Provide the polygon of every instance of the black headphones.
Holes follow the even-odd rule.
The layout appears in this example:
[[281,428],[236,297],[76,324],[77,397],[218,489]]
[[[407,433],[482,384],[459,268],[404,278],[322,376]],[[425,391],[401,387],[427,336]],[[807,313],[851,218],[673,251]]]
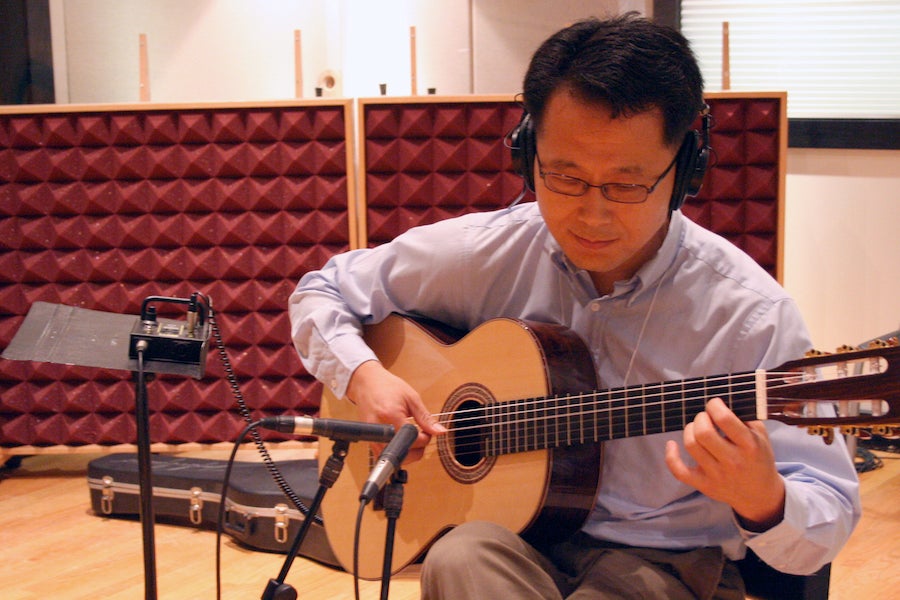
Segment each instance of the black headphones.
[[[709,140],[711,121],[709,106],[705,105],[701,112],[702,122],[702,133],[692,130],[687,133],[679,149],[676,161],[676,178],[669,206],[670,211],[678,210],[683,204],[687,196],[696,196],[700,191],[709,160],[710,151]],[[536,153],[536,142],[533,122],[529,113],[525,111],[516,127],[507,135],[506,142],[511,150],[514,171],[523,178],[526,188],[533,192],[535,188],[533,167]]]

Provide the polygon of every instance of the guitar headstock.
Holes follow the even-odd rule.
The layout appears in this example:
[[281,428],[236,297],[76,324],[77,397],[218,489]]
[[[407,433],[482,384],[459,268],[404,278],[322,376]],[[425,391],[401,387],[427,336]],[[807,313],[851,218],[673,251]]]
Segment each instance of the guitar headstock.
[[[809,433],[822,436],[828,444],[834,439],[836,426],[843,433],[865,438],[877,435],[889,438],[900,438],[900,345],[896,338],[874,342],[859,348],[841,346],[833,353],[810,351],[804,359],[789,362],[767,373],[767,397],[769,417],[786,423],[806,427]],[[821,416],[819,408],[822,403],[829,403],[835,407],[836,416]]]

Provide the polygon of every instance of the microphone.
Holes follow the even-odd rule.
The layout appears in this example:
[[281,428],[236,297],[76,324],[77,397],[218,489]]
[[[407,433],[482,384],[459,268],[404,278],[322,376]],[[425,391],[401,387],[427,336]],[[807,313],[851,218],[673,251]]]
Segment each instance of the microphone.
[[418,435],[418,430],[413,424],[405,424],[401,428],[386,447],[385,447],[362,489],[359,499],[367,505],[384,486],[390,476],[398,469]]
[[363,441],[385,443],[393,440],[395,431],[392,425],[377,424],[353,421],[324,418],[316,418],[300,416],[280,416],[264,418],[257,424],[263,428],[291,434],[307,434],[329,438],[333,440],[353,441]]

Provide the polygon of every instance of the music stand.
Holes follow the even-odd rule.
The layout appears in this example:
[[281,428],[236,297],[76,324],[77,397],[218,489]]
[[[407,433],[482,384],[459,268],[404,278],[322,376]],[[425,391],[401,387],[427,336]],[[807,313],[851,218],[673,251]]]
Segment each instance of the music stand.
[[[142,360],[129,357],[129,346],[134,325],[142,319],[136,315],[124,315],[43,302],[34,302],[10,344],[2,353],[3,358],[9,359],[130,371],[135,377],[137,442],[140,490],[140,520],[142,524],[145,580],[145,599],[152,600],[156,599],[156,578],[154,524],[155,518],[152,500],[152,475],[149,428],[149,414],[144,373],[169,374],[203,378],[205,363],[191,364],[161,360]],[[176,324],[182,322],[159,318],[160,323]],[[180,301],[183,299],[158,299]]]

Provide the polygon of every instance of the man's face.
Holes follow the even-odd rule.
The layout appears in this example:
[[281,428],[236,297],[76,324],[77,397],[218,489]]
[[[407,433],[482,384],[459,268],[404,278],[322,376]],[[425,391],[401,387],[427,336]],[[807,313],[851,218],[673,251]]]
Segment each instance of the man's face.
[[[547,104],[536,138],[537,153],[543,170],[581,179],[593,185],[609,183],[639,184],[650,187],[672,162],[678,149],[664,142],[662,113],[657,109],[626,117],[610,118],[610,111],[601,105],[587,104],[563,89],[554,93]],[[611,293],[614,282],[630,278],[642,265],[655,255],[665,236],[668,224],[668,206],[675,178],[674,168],[667,174],[644,202],[637,204],[616,203],[606,198],[599,188],[590,188],[582,197],[569,196],[550,190],[540,176],[537,159],[534,168],[537,202],[549,230],[570,260],[578,267],[590,272],[599,293]]]

